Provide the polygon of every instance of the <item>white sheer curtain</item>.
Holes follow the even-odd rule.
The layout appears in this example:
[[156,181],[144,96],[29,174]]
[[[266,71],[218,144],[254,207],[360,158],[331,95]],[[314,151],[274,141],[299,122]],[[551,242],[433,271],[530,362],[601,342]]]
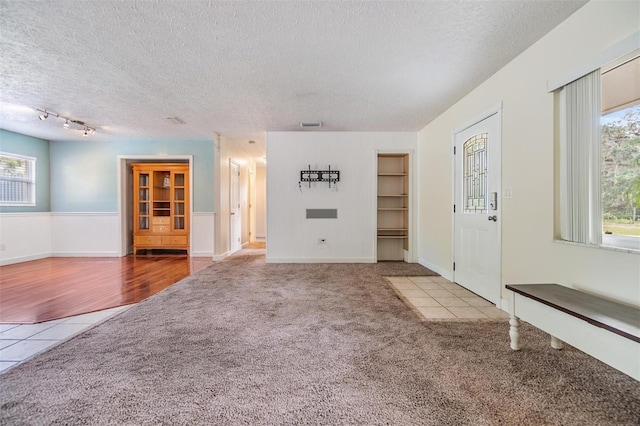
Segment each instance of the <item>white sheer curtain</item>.
[[600,169],[601,144],[600,123],[601,112],[600,69],[589,74],[564,86],[560,93],[560,204],[561,238],[564,240],[588,244],[602,244],[602,219]]

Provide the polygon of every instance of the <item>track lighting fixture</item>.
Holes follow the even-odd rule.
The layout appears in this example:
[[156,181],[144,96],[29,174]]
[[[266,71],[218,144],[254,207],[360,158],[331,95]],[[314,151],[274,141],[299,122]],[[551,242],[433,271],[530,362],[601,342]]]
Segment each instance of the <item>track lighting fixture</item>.
[[83,132],[83,137],[86,137],[95,133],[95,127],[90,126],[83,122],[78,120],[63,116],[54,112],[45,110],[36,109],[43,114],[38,115],[40,120],[44,120],[51,116],[65,120],[63,127],[66,129],[70,129],[79,130]]
[[88,137],[86,136],[92,135],[95,133],[95,129],[91,127],[87,126],[84,126],[83,133],[83,137]]

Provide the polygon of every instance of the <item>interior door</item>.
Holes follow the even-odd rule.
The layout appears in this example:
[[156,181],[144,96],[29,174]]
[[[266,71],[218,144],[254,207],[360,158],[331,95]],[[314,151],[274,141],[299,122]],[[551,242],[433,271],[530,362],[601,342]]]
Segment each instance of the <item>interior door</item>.
[[454,281],[464,287],[499,306],[501,295],[501,254],[500,250],[501,168],[500,114],[496,112],[488,117],[466,128],[455,133],[454,224]]
[[234,252],[241,249],[241,214],[240,205],[239,182],[239,166],[235,163],[231,162],[230,165],[230,230],[229,234],[230,236],[230,251]]

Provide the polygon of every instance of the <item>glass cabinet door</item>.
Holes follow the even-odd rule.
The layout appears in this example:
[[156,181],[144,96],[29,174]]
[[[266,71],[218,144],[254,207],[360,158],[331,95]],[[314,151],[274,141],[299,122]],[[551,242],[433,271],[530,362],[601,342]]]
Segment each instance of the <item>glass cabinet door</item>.
[[174,177],[174,183],[173,187],[174,195],[174,209],[173,213],[174,217],[174,229],[178,230],[182,230],[186,229],[185,218],[185,173],[175,173],[173,177]]
[[138,224],[138,228],[142,230],[149,230],[149,213],[150,195],[149,180],[150,178],[148,173],[139,173],[139,182],[138,218],[139,216]]

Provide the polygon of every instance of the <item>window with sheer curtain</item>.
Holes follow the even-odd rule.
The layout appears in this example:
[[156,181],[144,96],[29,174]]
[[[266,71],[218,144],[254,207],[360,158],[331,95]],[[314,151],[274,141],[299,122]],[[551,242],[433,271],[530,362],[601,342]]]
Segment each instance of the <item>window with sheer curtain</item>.
[[36,159],[31,157],[24,156],[6,153],[0,153],[0,205],[5,206],[31,206],[35,205],[35,167]]
[[606,65],[563,86],[559,91],[559,132],[560,136],[559,161],[560,239],[585,244],[610,246],[627,249],[640,249],[640,78],[640,57],[636,55]]

